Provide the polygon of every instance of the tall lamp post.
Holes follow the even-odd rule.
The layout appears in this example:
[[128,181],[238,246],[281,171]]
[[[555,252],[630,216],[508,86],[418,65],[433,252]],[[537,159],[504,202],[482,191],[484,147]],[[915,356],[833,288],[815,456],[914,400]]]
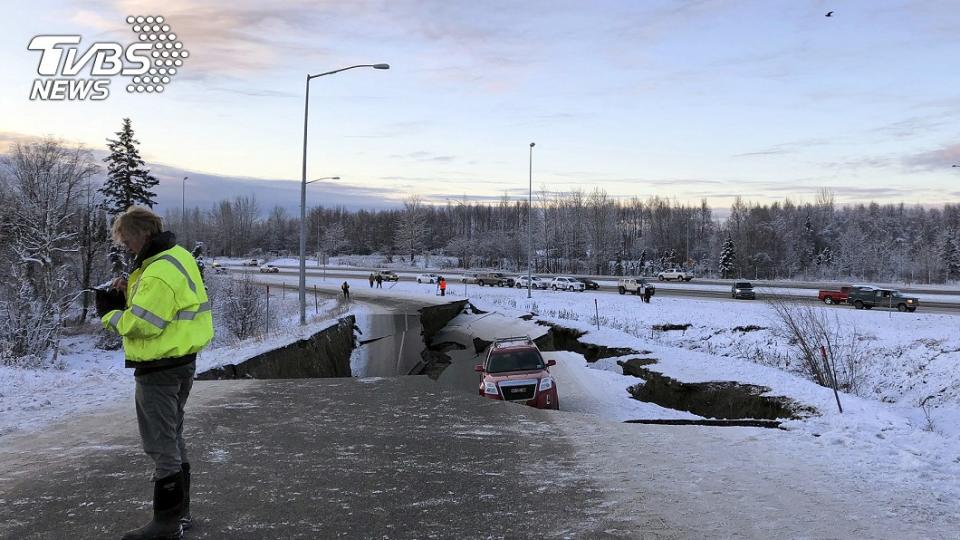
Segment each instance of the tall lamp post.
[[303,142],[302,169],[299,239],[300,262],[299,267],[299,302],[300,314],[299,321],[301,326],[306,326],[306,304],[305,263],[306,241],[305,218],[306,191],[308,123],[309,86],[312,79],[352,69],[366,67],[377,69],[389,69],[389,64],[366,64],[362,65],[355,65],[335,70],[314,75],[306,74],[305,89],[304,123]]
[[532,153],[535,143],[531,142],[529,145],[529,182],[528,205],[528,279],[528,299],[533,297],[531,292],[532,288]]

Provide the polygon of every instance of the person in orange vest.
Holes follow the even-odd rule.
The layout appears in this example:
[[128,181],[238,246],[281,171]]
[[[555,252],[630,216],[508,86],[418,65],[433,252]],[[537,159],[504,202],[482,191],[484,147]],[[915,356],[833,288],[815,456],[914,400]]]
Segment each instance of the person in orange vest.
[[440,295],[441,296],[445,296],[446,285],[446,281],[444,277],[441,276],[439,279]]

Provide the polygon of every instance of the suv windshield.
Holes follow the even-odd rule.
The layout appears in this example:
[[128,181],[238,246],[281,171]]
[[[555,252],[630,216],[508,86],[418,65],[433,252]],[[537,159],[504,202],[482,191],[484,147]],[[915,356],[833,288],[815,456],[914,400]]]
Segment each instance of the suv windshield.
[[752,288],[752,284],[748,282],[737,282],[735,285],[736,288],[747,289]]
[[519,351],[507,352],[493,354],[489,359],[486,371],[489,373],[496,373],[527,370],[537,370],[545,368],[541,357],[535,350],[523,350]]

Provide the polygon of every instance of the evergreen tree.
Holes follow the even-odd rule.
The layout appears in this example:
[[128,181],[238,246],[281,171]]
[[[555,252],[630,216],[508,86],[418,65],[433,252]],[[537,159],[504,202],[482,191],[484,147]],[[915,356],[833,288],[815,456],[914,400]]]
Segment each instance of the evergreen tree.
[[944,238],[941,250],[945,272],[945,282],[960,277],[960,242],[953,234],[947,234]]
[[119,139],[107,139],[110,155],[103,160],[109,165],[107,179],[100,191],[104,197],[104,206],[111,215],[118,215],[134,205],[142,205],[152,208],[155,203],[156,194],[151,189],[158,184],[158,180],[151,175],[137,149],[139,141],[135,139],[129,118],[124,118],[121,131],[115,133]]
[[719,259],[719,269],[721,273],[721,277],[725,278],[730,271],[733,270],[734,262],[736,256],[735,247],[732,237],[728,234],[726,240],[724,241]]
[[614,275],[619,276],[623,276],[623,265],[622,258],[618,253],[614,267]]
[[821,266],[828,267],[832,264],[833,260],[833,254],[829,246],[827,246],[816,256],[816,262],[817,266]]
[[205,263],[203,255],[204,247],[203,242],[197,241],[193,250],[191,254],[195,258],[200,274],[202,281],[205,268]]

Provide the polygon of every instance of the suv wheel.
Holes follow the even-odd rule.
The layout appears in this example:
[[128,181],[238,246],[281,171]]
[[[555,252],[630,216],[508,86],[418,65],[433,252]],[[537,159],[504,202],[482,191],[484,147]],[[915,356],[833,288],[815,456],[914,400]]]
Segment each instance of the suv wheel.
[[658,276],[658,280],[663,281],[665,280],[664,276],[661,274],[659,275]]
[[557,286],[554,284],[555,285],[551,285],[552,290],[555,291],[557,290]]
[[624,295],[626,291],[625,292],[625,288],[621,286],[622,287],[618,287],[618,291],[620,295]]
[[854,307],[859,310],[862,310],[864,307],[864,305],[862,301],[860,300],[856,300],[854,303]]
[[898,304],[897,308],[899,312],[904,312],[907,310],[907,306],[904,304]]

